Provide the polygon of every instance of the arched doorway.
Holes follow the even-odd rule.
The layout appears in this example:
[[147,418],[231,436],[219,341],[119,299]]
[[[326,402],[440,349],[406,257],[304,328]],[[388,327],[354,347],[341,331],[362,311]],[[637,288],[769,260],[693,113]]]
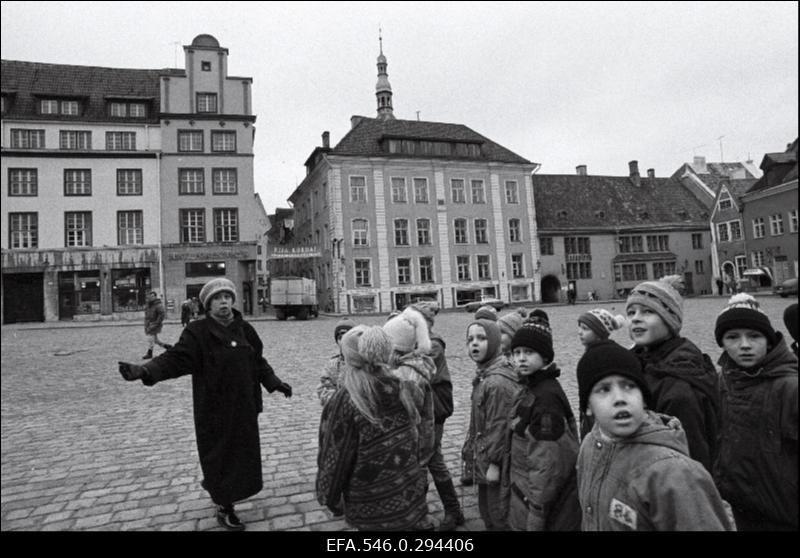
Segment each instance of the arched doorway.
[[559,296],[561,289],[561,285],[559,279],[553,275],[547,275],[541,279],[541,295],[543,303],[551,303],[560,301]]

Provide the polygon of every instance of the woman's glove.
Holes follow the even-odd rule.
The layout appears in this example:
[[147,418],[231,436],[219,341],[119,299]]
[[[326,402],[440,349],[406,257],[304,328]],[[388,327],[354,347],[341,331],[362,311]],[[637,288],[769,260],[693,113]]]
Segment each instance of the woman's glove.
[[488,468],[486,472],[486,478],[487,482],[491,484],[498,483],[500,479],[500,470],[498,465],[494,463],[491,463]]
[[133,381],[141,379],[145,376],[145,371],[143,367],[139,365],[123,362],[118,362],[119,366],[119,371],[123,378],[128,381]]
[[292,395],[292,390],[291,386],[287,383],[285,382],[281,382],[279,386],[274,389],[279,392],[283,393],[286,398],[290,398]]

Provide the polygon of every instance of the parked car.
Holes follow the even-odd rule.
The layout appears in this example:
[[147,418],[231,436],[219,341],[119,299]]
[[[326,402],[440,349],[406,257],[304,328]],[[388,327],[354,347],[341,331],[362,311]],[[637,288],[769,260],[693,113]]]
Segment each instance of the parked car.
[[466,312],[473,312],[477,311],[481,307],[487,305],[494,307],[498,311],[504,308],[507,304],[506,302],[500,299],[491,297],[484,297],[482,299],[470,302],[465,305]]
[[785,298],[791,295],[798,296],[798,279],[796,278],[785,279],[782,283],[774,286],[773,293]]

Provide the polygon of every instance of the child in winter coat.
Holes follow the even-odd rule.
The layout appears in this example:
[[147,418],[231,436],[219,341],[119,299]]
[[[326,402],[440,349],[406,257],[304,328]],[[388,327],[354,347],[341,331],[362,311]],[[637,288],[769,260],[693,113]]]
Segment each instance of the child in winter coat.
[[576,472],[575,468],[579,444],[575,419],[564,391],[559,382],[560,370],[552,361],[554,357],[552,335],[549,326],[530,323],[517,330],[510,344],[514,361],[523,389],[519,391],[512,408],[510,427],[510,488],[509,525],[512,530],[539,531],[562,530],[579,531],[581,522],[581,512],[577,496]]
[[715,338],[724,351],[719,360],[723,376],[722,423],[719,453],[714,469],[714,475],[722,496],[731,503],[738,529],[743,531],[758,530],[798,530],[798,360],[786,344],[781,333],[775,331],[758,303],[750,294],[742,293],[732,296],[716,321]]
[[590,346],[579,362],[577,369],[580,408],[594,417],[594,427],[581,443],[577,466],[578,488],[582,514],[582,531],[639,531],[734,530],[726,505],[716,488],[709,472],[698,462],[689,457],[685,434],[676,418],[645,410],[650,394],[639,360],[629,351],[611,341],[602,341]]
[[659,280],[640,283],[632,291],[627,300],[626,306],[630,337],[636,345],[632,350],[641,362],[648,388],[653,397],[651,410],[678,418],[686,434],[690,457],[699,461],[710,471],[715,456],[719,423],[719,384],[718,375],[710,358],[689,340],[680,336],[683,314],[683,299],[677,290],[667,282]]
[[479,512],[487,530],[508,530],[507,522],[509,499],[508,474],[508,453],[504,450],[510,410],[519,387],[516,373],[500,349],[500,332],[496,322],[480,319],[469,324],[466,337],[468,354],[477,365],[471,400],[470,432],[465,447],[472,447],[475,481],[478,485],[478,496]]
[[339,348],[339,352],[330,358],[326,364],[320,377],[320,382],[316,389],[317,394],[320,400],[320,404],[324,406],[333,394],[340,386],[344,361],[341,351],[341,340],[346,332],[355,327],[355,323],[346,317],[337,322],[334,331],[334,340]]

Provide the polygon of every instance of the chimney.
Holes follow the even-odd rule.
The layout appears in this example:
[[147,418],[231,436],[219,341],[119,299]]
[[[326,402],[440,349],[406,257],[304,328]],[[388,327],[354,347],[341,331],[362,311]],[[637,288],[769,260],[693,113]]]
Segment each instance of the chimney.
[[355,116],[351,116],[351,129],[352,129],[359,125],[364,118],[363,116],[353,115]]
[[580,165],[576,166],[576,174],[580,176],[586,176],[587,174],[587,166],[585,165]]
[[647,171],[648,178],[655,178],[655,172],[654,168],[649,168]]
[[329,148],[330,146],[330,135],[329,131],[324,131],[322,134],[322,147],[325,148]]
[[638,168],[638,161],[634,160],[629,162],[629,175],[631,180],[636,187],[640,186],[640,176]]
[[701,174],[706,174],[708,173],[706,165],[706,160],[705,156],[695,156],[694,161],[692,166],[695,172]]

